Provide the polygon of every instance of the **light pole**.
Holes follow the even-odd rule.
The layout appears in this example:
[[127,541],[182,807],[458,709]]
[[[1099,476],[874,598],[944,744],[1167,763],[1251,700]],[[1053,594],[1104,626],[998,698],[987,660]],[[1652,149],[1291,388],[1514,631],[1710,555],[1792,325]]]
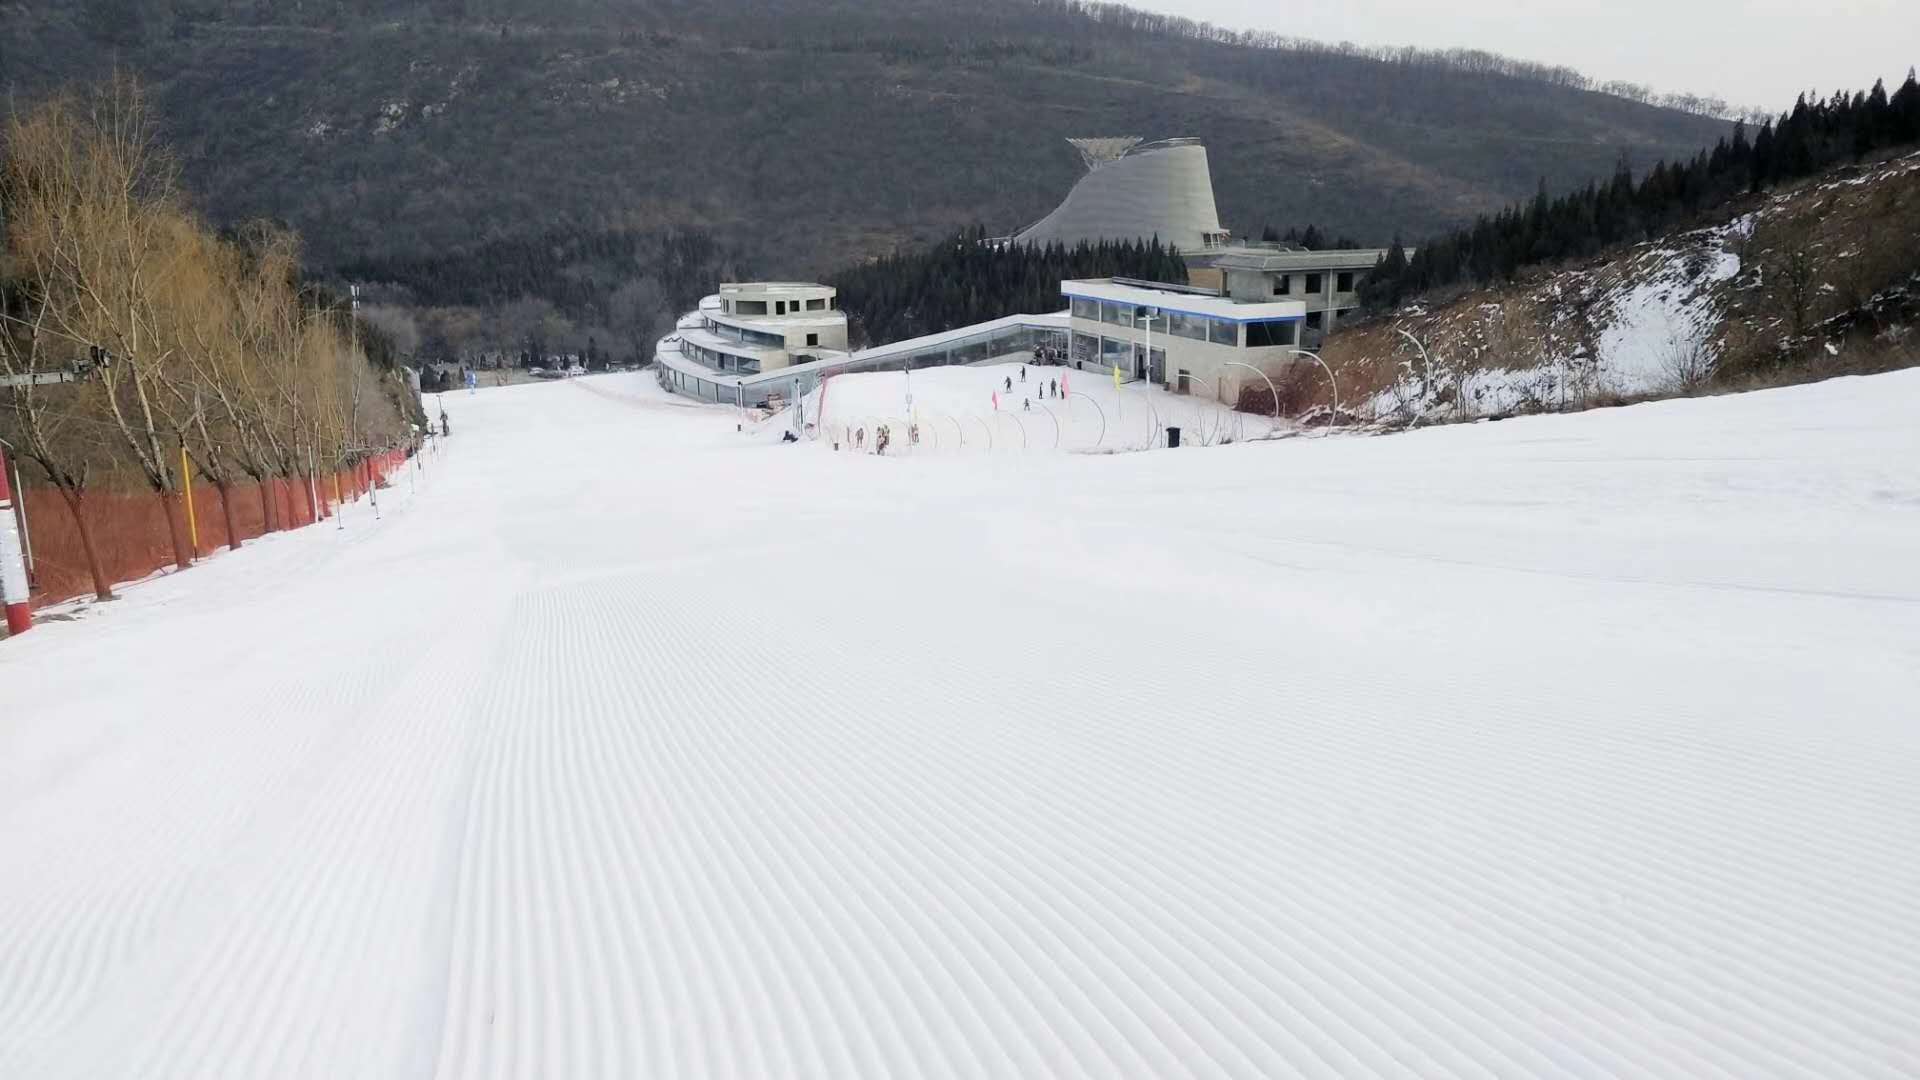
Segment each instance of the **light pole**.
[[1338,392],[1337,383],[1333,371],[1317,353],[1305,349],[1293,348],[1291,352],[1313,359],[1327,374],[1332,392],[1333,403],[1330,415],[1328,429],[1336,422],[1338,411]]
[[1152,336],[1152,323],[1162,318],[1158,313],[1138,316],[1138,320],[1146,324],[1144,381],[1151,385],[1152,379],[1152,350],[1151,346]]
[[914,402],[911,384],[911,376],[913,361],[913,357],[909,355],[903,359],[903,371],[905,379],[905,407],[907,422],[907,454],[912,455],[915,429]]
[[1146,331],[1143,371],[1143,382],[1146,386],[1145,394],[1149,408],[1150,424],[1146,448],[1151,449],[1156,434],[1157,420],[1153,418],[1157,415],[1153,409],[1150,394],[1152,383],[1152,323],[1162,317],[1158,313],[1136,314],[1136,323],[1144,322]]
[[1431,377],[1431,368],[1430,359],[1424,346],[1416,337],[1406,330],[1396,327],[1394,331],[1412,342],[1420,354],[1423,366],[1422,371],[1423,382],[1422,393],[1423,404],[1430,391]]

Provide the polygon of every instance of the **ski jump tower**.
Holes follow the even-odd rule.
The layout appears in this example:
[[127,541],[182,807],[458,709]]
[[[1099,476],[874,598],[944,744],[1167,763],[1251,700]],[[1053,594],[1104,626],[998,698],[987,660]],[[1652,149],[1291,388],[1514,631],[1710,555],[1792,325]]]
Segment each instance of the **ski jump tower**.
[[1055,211],[1013,236],[1014,242],[1040,244],[1059,242],[1069,247],[1085,242],[1157,238],[1184,254],[1211,250],[1225,245],[1230,235],[1219,223],[1205,147],[1197,139],[1181,138],[1145,143],[1138,136],[1068,138],[1088,170]]

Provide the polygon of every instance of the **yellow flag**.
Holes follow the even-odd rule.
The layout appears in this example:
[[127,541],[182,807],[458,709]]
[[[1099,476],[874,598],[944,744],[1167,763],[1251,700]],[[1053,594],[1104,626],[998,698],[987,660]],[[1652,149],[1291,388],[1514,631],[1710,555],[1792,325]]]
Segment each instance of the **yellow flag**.
[[1121,388],[1123,379],[1122,369],[1116,365],[1113,368],[1113,375],[1114,385],[1116,389]]

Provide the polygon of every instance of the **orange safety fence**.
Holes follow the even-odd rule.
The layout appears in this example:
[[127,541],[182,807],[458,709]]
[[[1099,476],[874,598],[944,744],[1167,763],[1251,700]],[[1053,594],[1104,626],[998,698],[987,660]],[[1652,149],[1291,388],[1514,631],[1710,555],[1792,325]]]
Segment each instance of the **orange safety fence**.
[[[229,485],[233,530],[243,543],[267,533],[268,513],[281,530],[303,527],[331,517],[336,508],[335,481],[341,498],[351,503],[363,498],[377,477],[381,486],[409,461],[404,451],[376,455],[345,471],[318,476],[311,488],[306,476],[279,478],[256,484],[250,477]],[[149,491],[95,489],[86,492],[82,506],[107,580],[116,584],[138,580],[175,564],[166,513],[158,497]],[[53,488],[28,482],[19,496],[25,508],[32,555],[32,601],[37,608],[93,593],[92,579],[78,529],[64,497]],[[197,476],[191,490],[197,531],[196,558],[206,558],[229,547],[227,506],[216,486]]]

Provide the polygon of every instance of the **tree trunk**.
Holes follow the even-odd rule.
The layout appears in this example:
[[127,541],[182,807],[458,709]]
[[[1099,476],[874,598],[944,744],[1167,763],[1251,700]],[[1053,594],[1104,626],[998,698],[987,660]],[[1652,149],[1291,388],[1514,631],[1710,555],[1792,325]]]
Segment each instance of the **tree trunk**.
[[263,532],[268,533],[278,531],[274,504],[269,491],[270,478],[259,480],[256,485],[259,496],[263,519]]
[[313,477],[309,474],[302,478],[302,486],[309,519],[311,523],[319,523],[319,510],[315,502]]
[[84,511],[85,492],[62,486],[58,488],[74,520],[78,532],[87,566],[93,582],[97,599],[107,601],[115,598],[99,555],[90,525]]
[[224,480],[216,481],[216,488],[221,500],[228,548],[235,551],[241,549],[242,543],[237,526],[233,507],[231,485]]
[[184,519],[180,493],[176,491],[163,491],[158,493],[167,522],[177,568],[183,570],[192,567],[194,558]]

